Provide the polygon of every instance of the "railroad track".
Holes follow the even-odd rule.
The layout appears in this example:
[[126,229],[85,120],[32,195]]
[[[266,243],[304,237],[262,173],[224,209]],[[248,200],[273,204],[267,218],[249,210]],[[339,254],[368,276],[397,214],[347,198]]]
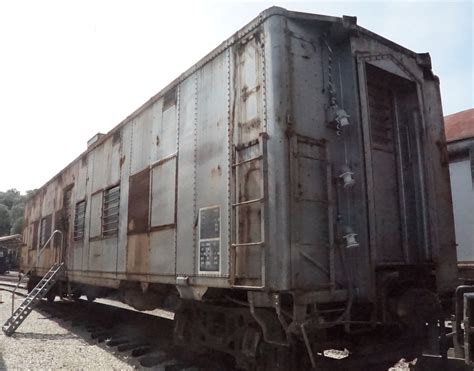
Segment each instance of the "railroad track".
[[155,369],[171,371],[186,370],[234,370],[231,360],[215,352],[197,353],[178,347],[173,342],[173,321],[155,316],[99,303],[91,303],[84,300],[76,301],[57,301],[50,303],[43,301],[35,308],[41,313],[90,343],[101,347],[114,354],[115,356],[138,369],[148,370]]
[[[125,362],[138,369],[149,370],[157,369],[169,371],[188,370],[234,370],[233,363],[226,355],[213,352],[196,353],[176,346],[173,341],[174,322],[169,319],[128,309],[80,299],[75,301],[69,300],[61,300],[50,303],[45,300],[41,301],[34,309],[89,343],[99,346]],[[5,281],[0,279],[0,291],[12,292],[16,285],[9,280]],[[26,286],[19,286],[16,292],[18,296],[27,297]],[[19,304],[22,299],[17,299]]]

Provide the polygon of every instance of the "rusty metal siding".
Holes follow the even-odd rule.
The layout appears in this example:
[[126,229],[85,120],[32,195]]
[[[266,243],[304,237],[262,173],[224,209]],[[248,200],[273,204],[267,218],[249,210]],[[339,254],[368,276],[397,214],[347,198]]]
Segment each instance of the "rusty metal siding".
[[152,169],[152,176],[151,180],[152,186],[151,213],[151,217],[150,224],[151,228],[156,227],[170,226],[175,224],[175,207],[176,199],[175,195],[176,185],[176,158],[172,157],[155,165]]
[[[90,149],[63,179],[50,182],[31,203],[30,223],[61,208],[61,189],[75,177],[72,202],[87,201],[85,242],[72,246],[73,269],[70,274],[75,279],[117,287],[120,281],[128,279],[176,284],[176,276],[187,276],[191,284],[219,287],[251,286],[271,290],[335,289],[340,281],[345,282],[340,260],[335,250],[335,240],[341,238],[340,227],[348,224],[355,230],[360,246],[348,252],[360,298],[370,297],[378,251],[372,205],[371,157],[363,157],[370,148],[370,127],[366,104],[365,63],[382,64],[386,62],[366,59],[369,54],[390,55],[404,67],[397,70],[397,63],[391,63],[389,72],[421,80],[422,100],[428,103],[421,117],[423,140],[434,144],[439,138],[438,87],[426,82],[414,54],[376,38],[360,29],[357,38],[344,28],[340,19],[307,15],[303,21],[298,14],[279,10],[266,13],[227,41],[138,110]],[[416,251],[404,242],[403,248],[424,254],[425,258],[452,259],[451,235],[448,212],[439,210],[448,204],[444,175],[446,171],[439,167],[437,148],[430,144],[419,158],[430,159],[425,199],[416,201],[422,205],[427,202],[436,210],[420,215],[425,224],[434,223],[422,241],[432,243]],[[119,230],[116,237],[102,239],[97,227],[101,192],[120,182]],[[327,121],[329,70],[339,104],[350,116],[351,125],[339,134]],[[355,185],[349,190],[343,189],[339,177],[343,165],[348,165],[354,173]],[[335,30],[336,37],[325,45],[321,38],[328,29]],[[439,282],[448,282],[453,273],[451,266],[442,272]],[[438,175],[442,178],[440,187],[430,185]],[[31,239],[38,238],[38,232],[30,229]],[[48,211],[45,203],[56,206]]]
[[131,174],[134,174],[142,170],[146,167],[149,166],[151,157],[152,127],[153,119],[152,108],[148,108],[133,120],[132,129],[131,165]]
[[[212,207],[216,206],[220,208],[220,220],[222,227],[218,250],[218,262],[212,271],[201,272],[204,274],[211,274],[226,275],[227,271],[228,221],[229,214],[228,209],[229,200],[228,187],[229,178],[228,123],[228,94],[229,88],[227,79],[230,61],[228,53],[223,53],[202,68],[198,75],[197,88],[199,92],[197,104],[197,122],[195,159],[196,205],[197,209]],[[201,256],[203,252],[201,244],[197,241],[196,263],[198,267],[197,272],[201,271]],[[199,214],[195,216],[199,219]]]
[[90,226],[88,238],[91,239],[96,238],[101,236],[102,230],[102,213],[103,193],[100,189],[99,191],[91,195],[90,202]]
[[163,100],[160,100],[155,103],[152,108],[153,114],[153,122],[151,140],[152,141],[151,146],[152,149],[151,154],[151,162],[153,163],[161,160],[175,153],[176,153],[177,117],[177,107],[176,103],[177,99],[171,102],[175,104],[168,103],[166,107],[163,106]]
[[120,213],[116,265],[116,271],[121,273],[126,272],[127,250],[128,206],[129,180],[131,165],[132,141],[133,123],[131,122],[121,129],[120,165],[120,175],[121,195],[119,213]]
[[[143,233],[148,231],[149,223],[150,188],[150,169],[146,168],[140,172],[130,177],[129,184],[128,209],[128,234]],[[174,188],[173,193],[174,195]]]
[[180,84],[179,121],[178,176],[177,223],[176,264],[176,274],[185,276],[194,275],[196,266],[195,249],[196,244],[194,237],[196,223],[195,188],[195,151],[196,149],[195,138],[197,127],[197,102],[198,96],[197,83],[197,75],[193,75]]
[[116,272],[116,265],[117,247],[118,243],[117,241],[117,237],[110,237],[103,239],[90,241],[88,250],[89,254],[88,258],[89,270],[97,272]]
[[151,273],[163,275],[175,275],[175,240],[176,238],[175,229],[164,229],[166,230],[152,231],[150,234],[150,240],[149,269]]

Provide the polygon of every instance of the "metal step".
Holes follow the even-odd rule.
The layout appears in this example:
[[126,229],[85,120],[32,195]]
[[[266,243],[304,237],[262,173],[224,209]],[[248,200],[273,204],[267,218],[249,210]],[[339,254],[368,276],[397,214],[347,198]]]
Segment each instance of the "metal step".
[[21,304],[15,311],[12,316],[8,319],[2,327],[3,332],[8,336],[11,336],[26,318],[41,299],[43,299],[56,282],[65,269],[65,263],[55,263],[32,291],[28,295]]

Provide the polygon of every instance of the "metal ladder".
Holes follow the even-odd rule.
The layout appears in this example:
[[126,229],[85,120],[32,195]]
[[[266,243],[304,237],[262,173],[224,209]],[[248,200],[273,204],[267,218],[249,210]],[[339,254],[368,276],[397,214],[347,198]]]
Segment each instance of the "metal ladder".
[[43,299],[56,282],[59,277],[65,270],[65,263],[55,263],[35,287],[28,295],[23,302],[13,314],[5,323],[2,328],[3,332],[8,336],[11,336],[26,318],[41,299]]

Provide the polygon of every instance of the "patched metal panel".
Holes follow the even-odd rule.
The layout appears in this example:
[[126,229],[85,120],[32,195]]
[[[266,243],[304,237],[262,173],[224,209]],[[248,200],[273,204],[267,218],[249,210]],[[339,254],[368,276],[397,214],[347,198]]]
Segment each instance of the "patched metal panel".
[[87,171],[86,186],[85,195],[86,207],[85,216],[84,239],[80,245],[76,248],[83,248],[83,253],[82,255],[83,259],[82,266],[84,270],[89,270],[89,262],[90,264],[89,254],[90,216],[90,210],[91,212],[90,203],[90,196],[92,193],[92,180],[94,168],[95,158],[95,151],[93,151],[88,154],[87,163]]
[[120,176],[122,164],[121,147],[122,149],[122,132],[121,130],[117,132],[106,142],[110,144],[108,151],[107,159],[108,165],[106,183],[107,181],[107,186],[111,185],[116,184],[120,181]]
[[132,130],[131,165],[131,175],[142,170],[150,164],[151,156],[151,146],[149,145],[153,132],[152,128],[153,118],[152,108],[148,108],[132,120]]
[[128,234],[141,233],[148,231],[149,223],[150,186],[150,169],[146,167],[146,169],[134,175],[129,178],[128,214]]
[[55,196],[55,189],[54,184],[48,184],[48,186],[43,190],[44,194],[42,201],[41,208],[41,214],[44,218],[45,215],[51,214],[54,212]]
[[90,241],[89,246],[89,270],[95,271],[106,272],[115,272],[116,268],[117,248],[117,239],[118,238],[114,237],[97,240]]
[[[289,79],[290,89],[292,96],[292,115],[290,124],[294,126],[299,135],[318,138],[323,137],[326,133],[324,106],[328,104],[327,93],[327,86],[324,85],[327,80],[327,73],[324,69],[325,65],[322,60],[326,55],[326,51],[324,45],[321,40],[321,34],[314,24],[307,24],[299,22],[288,22],[289,34],[289,43],[291,55],[291,79]],[[336,60],[333,67],[335,76],[338,66]],[[308,98],[313,103],[308,104]]]
[[95,238],[101,236],[102,219],[102,206],[103,194],[101,190],[91,196],[90,205],[90,223],[89,238]]
[[121,188],[121,193],[119,213],[120,216],[119,221],[118,241],[117,266],[117,272],[126,272],[127,243],[128,211],[129,176],[130,174],[131,159],[132,123],[129,123],[121,129],[122,134],[121,137],[121,182],[120,180]]
[[294,141],[293,153],[292,172],[294,178],[293,183],[293,200],[294,214],[297,219],[293,219],[295,232],[294,238],[298,251],[298,266],[294,281],[295,287],[316,288],[329,283],[331,273],[330,249],[335,247],[330,245],[329,228],[329,192],[328,187],[332,180],[328,178],[329,165],[327,159],[325,141],[299,136]]
[[151,145],[152,149],[151,157],[151,161],[154,162],[158,161],[172,154],[176,153],[177,117],[177,107],[176,88],[172,91],[174,99],[169,98],[164,106],[163,103],[163,98],[153,105],[152,109],[153,111],[153,126],[152,141]]
[[131,274],[136,273],[141,274],[145,274],[150,272],[150,252],[151,248],[150,243],[150,236],[146,232],[141,234],[129,235],[128,238],[127,269],[127,273]]
[[93,161],[93,174],[91,191],[94,192],[108,187],[118,182],[120,175],[120,169],[121,163],[120,158],[121,136],[121,132],[119,131],[93,150],[94,154]]
[[92,161],[90,161],[89,166],[92,167],[92,177],[90,178],[91,186],[91,193],[94,193],[106,187],[106,175],[108,171],[107,156],[106,149],[104,145],[100,145],[93,150],[93,154]]
[[84,199],[86,190],[87,177],[88,161],[88,156],[84,156],[79,162],[78,176],[77,177],[74,188],[73,187],[74,196],[73,196],[75,201],[79,200]]
[[175,224],[175,198],[176,188],[176,158],[174,157],[156,165],[152,170],[152,175],[151,214],[151,227],[155,227]]
[[195,202],[195,137],[197,114],[196,110],[197,106],[197,79],[196,75],[192,75],[180,85],[179,102],[179,145],[178,168],[178,188],[177,211],[177,221],[179,233],[177,234],[176,269],[176,275],[190,275],[194,274],[196,261],[195,260],[195,253],[190,253],[195,249],[194,230],[196,217]]
[[175,238],[176,230],[173,228],[150,232],[150,271],[151,274],[169,275],[175,275]]

